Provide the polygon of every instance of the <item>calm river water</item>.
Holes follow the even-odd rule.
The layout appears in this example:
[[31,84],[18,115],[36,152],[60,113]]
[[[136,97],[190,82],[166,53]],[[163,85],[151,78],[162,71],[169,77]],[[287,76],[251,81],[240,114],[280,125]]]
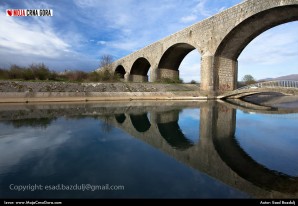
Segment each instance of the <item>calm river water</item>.
[[0,105],[0,198],[169,198],[288,198],[297,197],[298,191],[298,114],[293,111],[267,110],[260,110],[236,107],[227,103],[211,102],[133,102],[122,102],[73,104],[32,104]]

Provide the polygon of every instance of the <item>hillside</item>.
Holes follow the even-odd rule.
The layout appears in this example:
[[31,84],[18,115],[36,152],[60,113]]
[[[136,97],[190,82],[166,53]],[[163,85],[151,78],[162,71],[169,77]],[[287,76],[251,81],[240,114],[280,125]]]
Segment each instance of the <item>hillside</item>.
[[275,78],[269,78],[258,80],[261,81],[274,81],[285,80],[298,81],[298,74],[290,74],[292,75],[283,76]]

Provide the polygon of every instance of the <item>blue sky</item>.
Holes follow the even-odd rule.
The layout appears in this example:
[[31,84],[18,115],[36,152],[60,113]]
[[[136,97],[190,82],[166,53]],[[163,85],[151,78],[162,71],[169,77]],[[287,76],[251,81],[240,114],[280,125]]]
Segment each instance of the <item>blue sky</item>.
[[[43,62],[53,70],[62,71],[66,69],[76,69],[90,71],[97,68],[100,56],[104,54],[110,54],[117,59],[195,23],[243,1],[239,0],[144,0],[41,0],[1,0],[0,5],[0,66],[8,68],[11,64],[26,65]],[[265,32],[248,45],[239,58],[239,80],[246,74],[251,74],[257,79],[297,73],[298,43],[298,22],[280,26]],[[187,81],[200,79],[200,54],[195,51],[188,55],[182,63],[179,70],[182,78]],[[53,9],[54,17],[7,17],[4,10],[9,9],[37,9],[42,8]]]

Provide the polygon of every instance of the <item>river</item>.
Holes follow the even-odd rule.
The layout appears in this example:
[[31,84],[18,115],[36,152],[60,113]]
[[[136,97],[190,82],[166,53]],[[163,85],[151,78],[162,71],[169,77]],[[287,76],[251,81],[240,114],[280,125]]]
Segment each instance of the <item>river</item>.
[[41,104],[0,104],[0,198],[171,198],[294,198],[298,196],[298,137],[298,111],[273,109],[247,108],[224,102],[200,101],[132,101],[128,102],[69,103]]

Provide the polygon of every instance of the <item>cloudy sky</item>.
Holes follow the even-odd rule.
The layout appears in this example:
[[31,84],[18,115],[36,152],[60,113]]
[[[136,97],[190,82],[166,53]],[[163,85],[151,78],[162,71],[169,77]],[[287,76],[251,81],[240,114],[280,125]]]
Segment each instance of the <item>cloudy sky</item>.
[[[62,71],[67,69],[91,71],[97,68],[100,56],[107,53],[117,59],[195,23],[243,1],[241,0],[146,0],[25,0],[0,0],[0,67],[8,68],[12,63],[25,66],[30,64],[43,62],[53,70]],[[239,58],[239,80],[246,74],[251,74],[258,79],[269,77],[274,77],[296,73],[298,68],[297,62],[298,54],[298,23],[295,22],[276,27],[264,33],[255,39],[243,52]],[[182,78],[186,81],[194,79],[200,81],[200,54],[195,50],[185,58],[179,69]],[[6,17],[6,9],[42,9],[53,9],[54,17]]]

